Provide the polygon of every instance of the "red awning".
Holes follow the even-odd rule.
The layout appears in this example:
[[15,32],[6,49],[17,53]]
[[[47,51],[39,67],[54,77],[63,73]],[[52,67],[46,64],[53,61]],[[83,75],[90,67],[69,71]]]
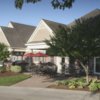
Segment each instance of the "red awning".
[[27,53],[25,54],[24,55],[24,56],[29,57],[34,57],[34,54],[32,53]]
[[43,53],[39,52],[35,54],[34,53],[34,57],[46,57],[49,56]]

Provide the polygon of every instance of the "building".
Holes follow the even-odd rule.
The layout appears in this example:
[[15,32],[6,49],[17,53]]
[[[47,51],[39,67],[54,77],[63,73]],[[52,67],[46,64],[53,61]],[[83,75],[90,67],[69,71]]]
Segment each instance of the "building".
[[[69,27],[75,25],[75,21],[72,22],[67,25],[60,23],[56,22],[43,19],[42,19],[37,26],[38,27],[23,24],[12,22],[9,23],[7,27],[1,26],[0,29],[0,43],[3,43],[7,45],[9,50],[11,53],[11,57],[12,61],[19,60],[23,59],[23,56],[25,52],[30,52],[37,53],[39,52],[46,53],[46,50],[50,47],[43,41],[48,40],[50,40],[50,36],[51,37],[53,36],[55,31],[60,28],[59,27],[59,26],[63,26],[64,27],[68,26]],[[55,63],[58,67],[58,72],[60,73],[62,69],[61,62],[61,57],[49,57],[45,58],[46,63],[47,62],[51,62],[51,61]],[[94,17],[98,15],[100,15],[100,9],[96,9],[87,14],[79,18],[79,20],[84,19],[86,19]],[[100,74],[100,71],[96,71],[99,70],[100,70],[99,65],[100,65],[98,59],[100,60],[99,57],[95,57],[94,60],[94,73]],[[35,63],[39,63],[39,61],[45,60],[43,59],[38,59],[37,57],[33,57],[35,58],[33,59]],[[69,63],[69,57],[64,57],[66,58],[65,61],[68,66]]]
[[0,43],[3,43],[8,46],[8,49],[11,53],[11,60],[13,61],[22,59],[23,54],[27,51],[26,50],[25,44],[28,40],[32,34],[35,28],[35,26],[32,26],[18,23],[12,22],[10,22],[7,27],[1,26],[0,29]]
[[[35,30],[31,36],[26,44],[28,50],[29,49],[30,49],[34,52],[41,52],[46,53],[46,50],[49,48],[44,41],[46,40],[50,40],[50,37],[52,37],[54,32],[59,28],[59,25],[64,27],[69,26],[69,27],[75,25],[75,21],[72,21],[74,22],[67,24],[69,25],[64,25],[64,24],[51,21],[43,19],[42,19],[37,26]],[[96,16],[100,15],[100,10],[98,9],[96,9],[91,12],[85,15],[80,18],[79,19],[79,20],[91,18]],[[58,67],[58,72],[61,72],[62,69],[61,64],[61,57],[54,57],[53,60],[54,58],[54,62]],[[69,64],[69,59],[70,58],[66,57],[66,63]],[[94,69],[94,73],[95,71],[96,66]]]

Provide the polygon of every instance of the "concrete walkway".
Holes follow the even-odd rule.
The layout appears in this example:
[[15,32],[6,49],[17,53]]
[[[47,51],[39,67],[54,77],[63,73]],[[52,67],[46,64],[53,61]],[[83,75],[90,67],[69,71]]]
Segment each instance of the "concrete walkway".
[[20,87],[39,87],[37,88],[41,87],[39,88],[44,88],[52,84],[56,83],[56,81],[49,77],[45,76],[33,75],[32,77],[28,79],[13,85],[11,86],[13,86],[17,87],[15,86]]
[[0,87],[0,100],[100,100],[100,94],[92,94],[89,92],[83,91],[79,91],[63,90],[52,89],[42,88],[34,88],[30,87],[32,88],[27,87],[29,88],[21,87]]

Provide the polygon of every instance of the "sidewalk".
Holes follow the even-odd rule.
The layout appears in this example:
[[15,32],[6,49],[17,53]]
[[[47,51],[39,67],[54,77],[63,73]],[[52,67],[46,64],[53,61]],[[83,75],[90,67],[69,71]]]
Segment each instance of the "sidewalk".
[[28,79],[13,85],[11,86],[18,87],[39,87],[37,88],[41,87],[39,88],[44,88],[52,84],[56,83],[52,78],[45,76],[33,75],[32,77]]

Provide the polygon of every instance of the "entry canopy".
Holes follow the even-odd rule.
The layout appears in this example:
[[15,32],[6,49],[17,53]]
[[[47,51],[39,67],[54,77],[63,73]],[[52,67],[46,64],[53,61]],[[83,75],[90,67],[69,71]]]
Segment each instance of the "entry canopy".
[[41,52],[39,52],[35,54],[33,53],[28,53],[24,54],[24,56],[29,57],[47,57],[48,55]]
[[24,56],[29,57],[34,57],[34,53],[28,53],[24,54]]
[[46,57],[49,56],[41,52],[39,52],[35,54],[34,53],[34,57]]

